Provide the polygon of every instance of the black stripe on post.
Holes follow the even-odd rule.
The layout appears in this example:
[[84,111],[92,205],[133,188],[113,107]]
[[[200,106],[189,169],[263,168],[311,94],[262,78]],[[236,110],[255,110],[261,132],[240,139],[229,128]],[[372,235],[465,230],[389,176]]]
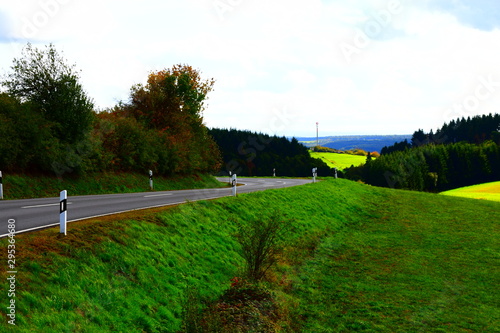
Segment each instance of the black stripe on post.
[[62,213],[66,211],[67,209],[67,199],[63,199],[65,200],[60,201],[60,213]]

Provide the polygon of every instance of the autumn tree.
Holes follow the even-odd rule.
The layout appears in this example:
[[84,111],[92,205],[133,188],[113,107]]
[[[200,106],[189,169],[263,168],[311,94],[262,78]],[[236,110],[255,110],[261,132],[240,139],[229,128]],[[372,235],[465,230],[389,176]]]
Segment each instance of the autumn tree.
[[150,73],[146,85],[139,84],[132,88],[130,102],[124,106],[124,113],[133,117],[148,129],[154,129],[168,138],[169,146],[165,148],[170,150],[177,156],[178,162],[175,168],[175,172],[189,173],[195,171],[214,171],[220,167],[220,154],[217,146],[209,134],[203,123],[203,113],[208,94],[213,88],[215,81],[211,79],[202,79],[200,72],[187,65],[176,65],[169,69]]

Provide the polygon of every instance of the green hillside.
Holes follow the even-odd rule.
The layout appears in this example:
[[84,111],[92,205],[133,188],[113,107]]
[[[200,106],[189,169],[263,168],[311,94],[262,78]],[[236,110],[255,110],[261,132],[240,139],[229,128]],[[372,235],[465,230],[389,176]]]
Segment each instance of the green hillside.
[[366,156],[353,155],[347,154],[332,153],[326,152],[309,152],[313,158],[317,158],[323,160],[326,164],[332,168],[336,168],[340,170],[353,166],[358,166],[366,162]]
[[468,198],[491,200],[500,202],[500,182],[492,182],[488,183],[471,186],[465,187],[443,192],[440,193],[444,195],[463,197]]
[[[217,303],[217,313],[227,319],[226,325],[237,325],[241,331],[354,332],[499,332],[500,316],[497,292],[499,281],[498,266],[500,203],[372,187],[341,179],[328,179],[314,184],[192,203],[160,211],[136,213],[113,221],[110,217],[87,222],[70,223],[66,238],[53,229],[16,236],[16,332],[174,332],[183,330],[183,318],[193,319],[201,304],[211,305],[242,276],[242,258],[233,235],[238,223],[253,219],[265,219],[279,209],[286,216],[291,232],[287,237],[288,244],[276,268],[269,272],[262,286],[266,292],[246,296],[255,298],[272,297],[273,301],[264,307],[258,302]],[[216,313],[205,310],[205,316],[198,326],[191,323],[190,330],[204,332]],[[236,321],[244,307],[250,308],[251,321]],[[8,283],[2,283],[4,310],[8,303]],[[1,332],[11,329],[4,311]],[[8,239],[1,239],[0,245],[7,252]],[[0,277],[5,281],[9,274],[5,268]]]

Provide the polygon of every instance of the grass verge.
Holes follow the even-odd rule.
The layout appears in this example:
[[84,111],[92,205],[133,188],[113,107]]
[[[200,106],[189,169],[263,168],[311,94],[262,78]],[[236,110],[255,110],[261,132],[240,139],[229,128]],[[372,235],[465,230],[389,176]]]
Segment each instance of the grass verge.
[[[264,321],[269,331],[325,332],[495,332],[499,330],[499,305],[495,292],[500,281],[497,269],[500,203],[448,197],[432,194],[377,188],[339,179],[291,188],[272,190],[209,201],[196,202],[120,220],[99,219],[70,224],[68,236],[62,237],[55,228],[16,236],[16,325],[19,332],[43,331],[48,332],[182,332],[187,302],[193,314],[216,304],[230,304],[230,310],[237,306],[230,288],[241,274],[242,263],[237,242],[233,236],[238,226],[232,222],[268,218],[278,209],[294,219],[289,243],[277,267],[268,274],[262,288],[251,289],[251,293],[261,295],[261,301],[245,307],[273,314],[275,322]],[[10,328],[4,310],[0,331]],[[224,317],[227,312],[219,306],[212,313]],[[2,239],[0,245],[7,254],[8,239]],[[5,283],[0,293],[7,295],[9,286]],[[5,268],[0,275],[5,282],[8,275]],[[4,309],[10,299],[4,295]]]
[[[66,190],[73,195],[83,195],[125,193],[142,192],[150,191],[149,184],[149,176],[140,174],[130,173],[101,173],[97,174],[90,174],[77,177],[60,177],[16,175],[4,174],[3,181],[5,199],[17,199],[51,197],[58,196],[61,190]],[[200,174],[196,174],[191,176],[165,177],[154,177],[154,190],[158,191],[220,187],[225,185],[217,181],[213,176]]]

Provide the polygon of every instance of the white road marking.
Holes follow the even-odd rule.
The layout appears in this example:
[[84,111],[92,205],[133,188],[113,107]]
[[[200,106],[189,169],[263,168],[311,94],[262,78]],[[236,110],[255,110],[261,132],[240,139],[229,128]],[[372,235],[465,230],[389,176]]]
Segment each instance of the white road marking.
[[145,198],[151,197],[164,196],[168,196],[172,195],[172,193],[166,193],[168,194],[163,194],[147,195],[143,197]]
[[[55,203],[53,204],[37,205],[32,206],[28,206],[20,207],[23,209],[38,208],[43,207],[54,206],[58,206],[61,204],[59,203]],[[67,205],[72,204],[72,202],[68,202]]]

